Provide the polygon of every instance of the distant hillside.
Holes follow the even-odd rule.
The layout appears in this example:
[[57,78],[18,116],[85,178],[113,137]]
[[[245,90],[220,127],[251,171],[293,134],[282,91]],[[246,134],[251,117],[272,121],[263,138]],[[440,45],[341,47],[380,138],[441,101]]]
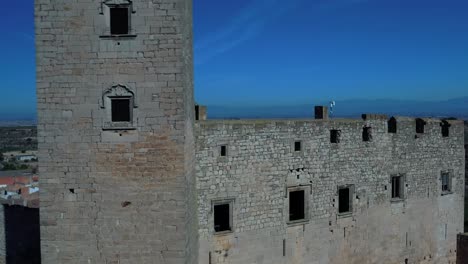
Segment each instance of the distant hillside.
[[24,126],[20,127],[0,127],[0,152],[9,151],[34,150],[38,149],[37,148],[37,128],[34,126]]

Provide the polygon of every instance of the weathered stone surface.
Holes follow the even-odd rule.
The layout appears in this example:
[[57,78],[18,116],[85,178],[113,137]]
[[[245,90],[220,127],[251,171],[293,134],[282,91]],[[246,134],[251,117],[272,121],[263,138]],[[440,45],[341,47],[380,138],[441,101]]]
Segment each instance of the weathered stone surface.
[[[440,120],[426,119],[425,133],[415,137],[415,119],[397,117],[397,134],[387,133],[387,120],[376,119],[366,120],[280,120],[200,121],[196,123],[197,184],[199,205],[198,209],[200,233],[200,263],[208,263],[210,255],[212,263],[345,263],[349,264],[376,263],[414,263],[455,263],[456,235],[463,230],[464,171],[463,126],[462,121],[451,121],[450,137],[442,138]],[[309,220],[301,224],[288,225],[288,210],[287,187],[310,186],[309,205]],[[234,232],[222,235],[214,234],[212,200],[234,198],[233,223]],[[345,218],[337,214],[337,187],[349,184],[354,184],[353,214]],[[390,176],[395,174],[405,174],[405,199],[398,202],[392,202]],[[443,196],[440,181],[441,171],[449,170],[452,175],[452,193]],[[341,129],[341,143],[330,144],[330,129]],[[362,129],[366,126],[372,127],[372,142],[362,142]],[[228,157],[220,157],[218,149],[221,144],[228,146]],[[295,152],[292,147],[295,140],[302,140],[302,152]]]
[[[194,162],[194,147],[193,124],[194,117],[192,49],[192,0],[159,0],[133,1],[130,36],[109,37],[109,15],[101,3],[126,3],[130,1],[48,0],[35,0],[37,68],[38,130],[40,170],[42,263],[196,263],[198,250]],[[115,95],[126,92],[134,97],[131,122],[124,123],[126,129],[118,129],[109,119],[109,108],[106,104],[106,90],[116,86]]]

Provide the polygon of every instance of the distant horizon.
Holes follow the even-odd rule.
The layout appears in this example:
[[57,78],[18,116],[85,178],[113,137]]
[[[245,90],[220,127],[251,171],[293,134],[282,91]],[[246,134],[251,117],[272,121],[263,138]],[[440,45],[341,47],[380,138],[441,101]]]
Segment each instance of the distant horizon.
[[[202,0],[194,2],[193,21],[194,74],[195,98],[198,103],[209,105],[290,105],[320,102],[366,99],[436,101],[468,96],[468,2],[456,0],[439,1],[435,0],[392,1],[356,0],[311,1],[303,0],[292,0],[281,3],[277,0],[249,0],[227,1]],[[0,30],[5,37],[5,41],[0,42],[2,93],[0,100],[0,115],[33,116],[36,106],[35,81],[34,0],[8,1],[3,6],[5,13],[0,18]]]
[[[336,117],[357,117],[363,113],[374,113],[392,115],[420,116],[424,117],[433,116],[458,117],[464,119],[468,119],[468,96],[442,100],[429,100],[389,99],[372,99],[358,98],[343,100],[333,100],[337,103],[334,108]],[[330,101],[320,100],[313,100],[312,102],[304,103],[300,102],[296,103],[270,104],[251,104],[247,103],[241,104],[207,104],[208,110],[208,116],[215,119],[224,118],[273,118],[277,117],[294,118],[312,117],[313,113],[313,107],[317,105],[329,106]],[[36,112],[32,113],[10,113],[0,112],[0,121],[4,122],[15,121],[37,121],[36,116]]]

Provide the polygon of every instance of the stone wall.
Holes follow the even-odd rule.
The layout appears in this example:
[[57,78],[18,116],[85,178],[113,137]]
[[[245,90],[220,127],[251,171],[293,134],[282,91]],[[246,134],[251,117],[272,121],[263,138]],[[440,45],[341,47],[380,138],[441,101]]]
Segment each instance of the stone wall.
[[[359,264],[366,263],[455,263],[456,253],[456,235],[463,230],[464,172],[463,122],[451,120],[450,137],[442,138],[440,120],[426,119],[425,134],[415,135],[415,119],[399,117],[397,121],[397,134],[387,133],[387,120],[283,120],[197,121],[196,126],[196,173],[197,179],[200,246],[199,263],[282,263],[286,264],[301,263]],[[307,190],[308,206],[307,212],[308,220],[302,223],[288,224],[288,187],[302,186]],[[212,202],[221,199],[233,199],[233,233],[214,234]],[[352,214],[343,216],[337,213],[338,200],[337,190],[340,185],[354,185]],[[391,189],[390,176],[397,174],[405,175],[404,196],[403,201],[391,201]],[[450,171],[452,178],[452,193],[442,195],[440,176],[442,171]],[[337,144],[330,143],[330,129],[341,129],[341,142]],[[362,142],[362,132],[364,126],[372,126],[372,142]],[[292,149],[296,140],[302,141],[302,150],[297,152]],[[220,145],[227,145],[227,157],[220,157]]]
[[[190,0],[159,0],[137,1],[116,0],[100,1],[78,0],[35,0],[39,159],[40,163],[41,239],[43,263],[196,263],[198,239],[196,209],[194,169],[192,32],[192,8]],[[109,34],[109,7],[113,4],[124,4],[132,2],[130,34],[117,37]],[[107,93],[117,96],[125,94],[132,98],[131,110],[132,120],[120,128],[111,121]]]

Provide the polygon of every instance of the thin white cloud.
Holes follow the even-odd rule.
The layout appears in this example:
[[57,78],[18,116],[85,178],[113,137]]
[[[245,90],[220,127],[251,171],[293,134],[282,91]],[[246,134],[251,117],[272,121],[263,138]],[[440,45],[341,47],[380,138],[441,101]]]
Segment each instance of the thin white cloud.
[[195,63],[199,65],[203,64],[212,58],[228,51],[259,35],[266,26],[288,12],[299,6],[303,1],[316,1],[315,10],[311,10],[311,16],[315,12],[321,12],[327,10],[341,8],[369,1],[370,0],[290,0],[286,1],[274,0],[252,0],[249,5],[242,9],[240,13],[235,16],[227,25],[223,26],[223,29],[213,33],[203,38],[196,42],[194,47],[195,53]]

